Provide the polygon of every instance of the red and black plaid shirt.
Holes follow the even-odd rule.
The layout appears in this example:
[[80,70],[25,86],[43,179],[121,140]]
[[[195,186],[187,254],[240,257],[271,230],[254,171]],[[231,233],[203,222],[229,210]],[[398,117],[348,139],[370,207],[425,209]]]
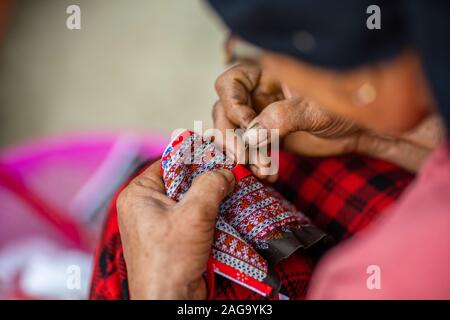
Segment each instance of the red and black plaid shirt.
[[[311,218],[312,222],[334,237],[337,242],[349,237],[366,226],[380,214],[399,196],[412,179],[413,175],[388,162],[355,155],[349,155],[331,158],[302,158],[283,152],[280,155],[280,165],[279,178],[274,186],[279,191],[301,211]],[[115,198],[112,203],[98,250],[96,256],[90,294],[90,299],[128,299],[129,295],[126,269],[117,221]],[[315,262],[314,259],[299,255],[293,255],[286,260],[279,263],[276,268],[282,280],[282,292],[292,299],[304,299]],[[224,278],[216,276],[214,299],[266,299],[261,296]]]

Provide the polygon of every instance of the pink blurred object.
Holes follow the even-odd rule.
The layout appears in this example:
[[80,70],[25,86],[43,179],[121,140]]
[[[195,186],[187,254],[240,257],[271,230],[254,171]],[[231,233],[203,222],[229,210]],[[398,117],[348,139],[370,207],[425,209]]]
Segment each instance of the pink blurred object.
[[[0,299],[29,298],[75,299],[87,297],[93,250],[100,234],[103,220],[108,204],[117,189],[143,161],[153,158],[159,158],[169,140],[160,135],[146,135],[131,133],[92,133],[63,136],[38,140],[23,145],[10,147],[0,152],[0,270]],[[66,285],[67,271],[71,265],[79,267],[83,275],[84,286],[81,291],[70,290]]]
[[158,135],[141,135],[130,133],[94,133],[73,135],[44,139],[23,145],[10,147],[0,152],[0,249],[8,243],[25,237],[37,235],[52,239],[64,245],[90,251],[93,240],[89,230],[88,224],[108,201],[116,189],[126,178],[141,160],[160,156],[168,139]]

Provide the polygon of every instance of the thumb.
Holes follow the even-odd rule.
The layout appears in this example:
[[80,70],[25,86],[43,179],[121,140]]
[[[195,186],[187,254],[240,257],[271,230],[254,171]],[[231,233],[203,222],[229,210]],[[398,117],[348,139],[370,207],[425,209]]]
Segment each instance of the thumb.
[[275,102],[269,105],[256,117],[251,122],[247,131],[244,133],[243,138],[245,142],[254,147],[266,145],[271,142],[271,130],[278,130],[277,134],[279,138],[283,138],[289,134],[304,129],[302,126],[305,106],[301,98],[293,98]]
[[205,173],[195,178],[193,183],[188,191],[179,203],[180,206],[186,206],[187,210],[186,214],[186,218],[198,221],[201,220],[214,223],[220,205],[223,199],[234,189],[235,179],[233,174],[231,171],[224,169]]

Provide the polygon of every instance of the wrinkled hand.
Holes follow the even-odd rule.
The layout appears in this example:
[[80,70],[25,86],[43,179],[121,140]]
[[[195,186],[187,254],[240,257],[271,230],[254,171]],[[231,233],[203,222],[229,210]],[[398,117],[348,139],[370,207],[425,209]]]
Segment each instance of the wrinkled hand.
[[207,290],[202,275],[206,269],[207,262],[210,252],[214,232],[216,216],[221,201],[234,189],[234,176],[229,170],[220,170],[203,174],[195,179],[191,187],[180,202],[176,202],[165,195],[160,166],[160,162],[156,162],[136,178],[121,192],[117,201],[118,218],[129,282],[130,295],[132,299],[205,299]]
[[[257,65],[249,63],[242,63],[224,72],[216,81],[216,90],[220,100],[215,104],[213,113],[214,125],[223,132],[227,129],[243,128],[247,130],[243,137],[250,145],[255,144],[254,147],[261,146],[270,141],[270,136],[262,137],[259,129],[278,129],[285,148],[295,153],[312,156],[328,156],[356,151],[362,130],[352,122],[336,116],[317,104],[293,94]],[[272,180],[277,177],[267,177],[261,174],[261,163],[255,163],[251,168],[254,174],[261,178]]]

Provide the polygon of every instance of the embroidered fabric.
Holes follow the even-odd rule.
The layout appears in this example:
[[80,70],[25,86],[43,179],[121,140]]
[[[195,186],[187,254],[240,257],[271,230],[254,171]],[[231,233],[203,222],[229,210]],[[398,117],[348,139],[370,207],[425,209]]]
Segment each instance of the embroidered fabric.
[[207,281],[212,294],[214,283],[214,273],[221,275],[266,297],[284,297],[279,295],[280,279],[274,270],[276,264],[300,249],[307,249],[326,237],[326,234],[312,224],[308,218],[300,212],[271,187],[260,181],[243,166],[237,165],[216,148],[214,143],[189,130],[185,130],[168,145],[162,156],[161,168],[167,195],[177,201],[181,200],[189,188],[194,178],[205,172],[222,168],[230,169],[235,174],[236,182],[234,191],[224,200],[219,209],[214,240],[208,265]]

